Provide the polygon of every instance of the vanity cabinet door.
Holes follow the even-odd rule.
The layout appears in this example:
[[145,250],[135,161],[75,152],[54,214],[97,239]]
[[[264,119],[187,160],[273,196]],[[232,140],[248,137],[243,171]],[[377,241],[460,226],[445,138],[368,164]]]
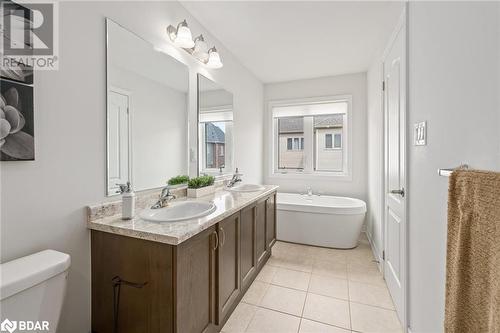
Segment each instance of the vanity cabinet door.
[[258,202],[256,206],[256,248],[257,266],[260,267],[264,260],[267,253],[266,232],[266,200],[261,200],[263,201]]
[[240,281],[240,214],[239,212],[220,222],[217,227],[219,242],[217,251],[218,257],[218,324],[224,323],[226,318],[232,311],[241,292]]
[[[111,332],[130,333],[144,332],[155,333],[170,333],[174,331],[173,287],[175,283],[172,278],[174,269],[172,263],[174,248],[170,245],[99,231],[91,230],[92,298],[92,333],[107,333]],[[116,277],[133,284],[122,283],[120,289],[115,288]],[[115,328],[115,315],[113,308],[118,308]],[[117,293],[120,294],[118,303]]]
[[272,195],[266,199],[266,240],[269,251],[274,244],[276,240],[276,196]]
[[256,257],[256,240],[255,236],[256,224],[256,205],[244,208],[241,212],[241,229],[240,233],[241,245],[240,244],[241,252],[241,281],[242,289],[245,290],[250,286],[256,271],[256,266],[257,262]]
[[176,247],[176,331],[178,333],[201,333],[216,332],[216,259],[217,235],[215,225]]

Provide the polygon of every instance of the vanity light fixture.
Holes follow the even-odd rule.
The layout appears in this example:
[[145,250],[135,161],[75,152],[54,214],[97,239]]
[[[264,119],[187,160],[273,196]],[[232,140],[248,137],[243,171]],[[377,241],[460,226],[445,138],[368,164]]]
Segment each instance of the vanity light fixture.
[[208,51],[208,47],[203,37],[203,35],[200,35],[193,40],[195,44],[192,50],[192,55],[201,61],[205,63],[208,61],[209,56]]
[[167,28],[167,32],[170,38],[176,46],[183,48],[192,48],[195,46],[195,42],[193,40],[191,32],[186,21],[186,19],[178,24],[177,29],[170,24]]
[[215,46],[208,50],[208,59],[206,63],[206,65],[210,68],[218,69],[219,68],[223,67],[223,65],[219,54]]
[[167,26],[167,32],[172,42],[177,46],[182,48],[208,67],[213,69],[217,69],[223,67],[220,55],[215,47],[208,49],[207,43],[205,42],[204,38],[201,34],[193,40],[191,32],[187,24],[186,20],[184,20],[178,24],[177,28],[171,25]]

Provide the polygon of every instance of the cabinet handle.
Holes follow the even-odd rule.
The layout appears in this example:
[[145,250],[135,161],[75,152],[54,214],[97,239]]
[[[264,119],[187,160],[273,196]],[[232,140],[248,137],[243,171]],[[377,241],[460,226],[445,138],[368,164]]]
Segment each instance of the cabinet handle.
[[214,248],[213,249],[214,251],[218,248],[219,244],[219,239],[218,235],[216,231],[213,231],[213,234],[215,234],[216,243]]
[[221,247],[224,246],[226,238],[224,229],[222,228],[224,227],[220,227],[221,232],[222,232]]

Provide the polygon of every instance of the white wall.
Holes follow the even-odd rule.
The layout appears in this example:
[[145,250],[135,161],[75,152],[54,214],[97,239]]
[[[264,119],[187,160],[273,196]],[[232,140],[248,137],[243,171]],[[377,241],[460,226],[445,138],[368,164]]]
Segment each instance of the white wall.
[[384,128],[384,121],[382,101],[382,63],[381,56],[377,56],[367,72],[367,154],[368,176],[367,203],[369,208],[367,216],[366,226],[366,231],[368,236],[371,241],[375,254],[379,259],[382,258],[382,252],[383,248],[382,237],[383,233],[382,226],[382,201],[383,197],[382,190],[383,181],[382,174],[383,170]]
[[500,170],[500,84],[500,55],[499,4],[494,2],[410,2],[409,15],[409,85],[409,132],[415,122],[427,120],[428,124],[428,145],[423,147],[409,146],[409,183],[408,187],[410,248],[410,301],[409,314],[410,326],[413,333],[443,332],[445,276],[447,185],[448,179],[437,175],[437,168],[454,167],[465,162],[478,169]]
[[[35,76],[35,122],[36,162],[1,162],[1,261],[3,262],[47,248],[53,248],[70,254],[72,258],[67,294],[60,325],[60,332],[90,332],[90,245],[89,232],[86,227],[86,205],[105,200],[105,173],[106,157],[105,134],[106,105],[105,94],[105,15],[110,17],[157,45],[165,47],[167,51],[190,67],[190,117],[196,114],[196,69],[234,93],[235,121],[234,138],[237,149],[235,159],[249,181],[262,182],[263,116],[263,86],[256,78],[237,62],[233,56],[189,15],[184,8],[175,2],[62,2],[60,6],[60,70],[52,72],[38,72]],[[194,33],[203,33],[206,39],[217,46],[222,55],[225,66],[221,70],[208,71],[182,51],[170,46],[165,31],[166,25],[176,24],[185,17],[188,21]],[[196,132],[196,123],[191,121],[191,135]]]
[[[271,112],[268,108],[268,102],[275,100],[298,99],[312,97],[343,95],[352,95],[352,126],[349,130],[352,134],[352,180],[317,179],[311,180],[274,178],[270,173],[271,168],[269,159],[266,158],[265,169],[265,183],[279,185],[282,192],[304,192],[307,186],[311,186],[315,192],[354,197],[366,200],[367,182],[367,153],[366,142],[367,138],[366,131],[367,127],[366,118],[366,72],[338,76],[269,84],[265,84],[265,113]],[[269,118],[266,114],[266,135],[265,144],[267,157],[272,146],[272,140],[268,136]]]

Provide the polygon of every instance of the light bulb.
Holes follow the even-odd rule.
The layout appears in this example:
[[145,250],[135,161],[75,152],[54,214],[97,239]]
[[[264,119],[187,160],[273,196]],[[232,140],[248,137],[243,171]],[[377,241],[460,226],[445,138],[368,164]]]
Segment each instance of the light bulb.
[[214,47],[212,47],[208,52],[208,60],[206,64],[209,68],[212,68],[217,69],[223,67],[223,63],[222,62],[219,54],[216,48]]
[[187,24],[186,20],[185,20],[179,24],[177,28],[177,33],[174,42],[175,45],[182,48],[192,48],[195,44],[192,38],[192,35],[190,30]]

